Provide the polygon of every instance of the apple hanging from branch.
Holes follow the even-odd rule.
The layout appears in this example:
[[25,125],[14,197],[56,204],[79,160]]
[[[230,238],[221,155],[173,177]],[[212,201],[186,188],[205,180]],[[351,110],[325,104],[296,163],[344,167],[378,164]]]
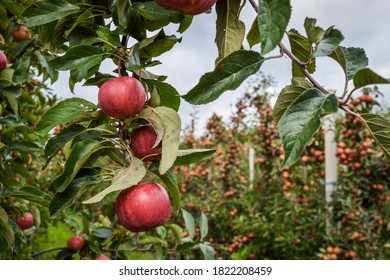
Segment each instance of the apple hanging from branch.
[[27,212],[23,214],[25,215],[23,216],[17,216],[15,221],[18,226],[23,230],[28,229],[32,227],[34,223],[34,217],[32,213],[31,212]]
[[148,231],[164,224],[170,217],[170,200],[167,192],[162,186],[154,182],[146,182],[131,187],[120,192],[116,200],[116,213],[120,224],[121,224],[127,229],[133,232]]
[[156,0],[157,3],[162,7],[169,10],[174,10],[182,14],[187,15],[197,15],[205,12],[211,8],[216,2],[216,0]]
[[153,126],[149,125],[144,125],[146,126],[141,126],[134,129],[131,135],[130,147],[134,154],[134,156],[145,161],[150,161],[155,162],[161,160],[161,156],[162,148],[154,149],[153,148],[157,139],[157,135],[155,130],[154,130]]
[[7,63],[8,63],[6,55],[1,51],[0,52],[0,71],[6,68],[7,67]]

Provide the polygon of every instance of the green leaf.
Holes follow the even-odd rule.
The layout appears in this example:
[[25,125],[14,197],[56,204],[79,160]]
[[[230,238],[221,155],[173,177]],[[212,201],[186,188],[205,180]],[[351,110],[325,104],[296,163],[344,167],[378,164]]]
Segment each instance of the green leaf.
[[287,109],[303,92],[312,87],[312,85],[304,78],[297,78],[292,78],[292,85],[289,85],[282,89],[282,90],[278,97],[273,109],[273,119],[275,124],[277,124],[284,113]]
[[50,159],[57,154],[58,151],[69,141],[82,132],[86,129],[85,127],[77,124],[75,124],[65,128],[57,135],[49,139],[45,147],[44,153],[46,158],[49,160]]
[[177,112],[180,106],[180,97],[178,92],[174,87],[169,84],[156,80],[144,80],[148,86],[149,88],[157,90],[156,91],[156,92],[160,98],[159,106],[163,106],[166,107],[171,108]]
[[80,7],[73,5],[67,1],[61,0],[52,1],[50,0],[39,0],[34,2],[34,3],[30,5],[24,10],[23,15],[26,19],[27,26],[34,26],[41,25],[62,19],[67,16],[76,13],[80,11]]
[[312,56],[313,57],[327,56],[331,54],[339,45],[343,40],[344,38],[340,31],[331,27],[326,30],[322,39],[318,43]]
[[180,25],[177,31],[179,33],[184,33],[191,25],[194,17],[192,16],[184,16],[183,20],[180,23]]
[[246,38],[250,48],[254,47],[253,46],[261,43],[261,41],[259,27],[257,17],[252,24],[252,25],[248,33]]
[[216,42],[218,49],[219,56],[217,60],[218,61],[226,57],[230,54],[241,49],[243,41],[245,37],[245,24],[238,19],[238,15],[240,8],[240,0],[219,0],[216,4],[217,20],[216,25],[217,29],[216,34]]
[[282,166],[284,168],[293,164],[299,159],[307,144],[319,129],[321,124],[320,119],[322,115],[337,112],[338,108],[338,102],[336,96],[333,94],[325,94],[317,89],[313,88],[307,90],[296,99],[283,114],[279,121],[278,126],[282,141],[285,155],[285,159]]
[[6,211],[0,205],[0,231],[1,235],[3,235],[12,251],[14,247],[15,238],[14,237],[14,232],[11,225],[8,223],[9,218]]
[[159,170],[160,174],[165,174],[173,165],[176,159],[180,142],[181,125],[181,121],[180,117],[176,111],[170,108],[166,107],[156,107],[154,109],[160,118],[164,129],[164,134],[162,140],[162,151],[160,165]]
[[274,49],[281,41],[283,37],[287,27],[289,21],[291,16],[291,7],[290,0],[259,0],[258,22],[261,39],[261,54],[263,55],[268,53]]
[[201,214],[199,218],[199,224],[201,236],[200,240],[203,240],[208,234],[208,229],[209,231],[208,225],[208,221],[206,216],[203,211]]
[[70,33],[78,26],[84,22],[90,20],[90,18],[93,18],[93,9],[91,8],[89,8],[79,15],[77,19],[69,29],[64,32],[65,36],[69,36]]
[[5,96],[13,111],[16,115],[18,115],[19,109],[19,105],[17,99],[14,95],[9,92],[2,90],[0,92]]
[[366,68],[362,69],[357,72],[356,73],[353,78],[353,81],[355,88],[359,88],[370,85],[377,84],[389,84],[390,80],[382,77],[374,72],[370,69],[369,68]]
[[190,103],[195,105],[206,104],[218,99],[219,96],[226,91],[237,89],[245,79],[254,74],[259,70],[264,60],[262,56],[256,52],[240,50],[231,54],[217,64],[215,70],[202,76],[198,84],[185,95],[181,97]]
[[189,149],[187,150],[179,150],[177,156],[177,157],[174,163],[175,166],[187,165],[200,162],[205,160],[209,158],[214,155],[216,151],[213,149]]
[[[311,59],[312,47],[308,39],[296,32],[291,30],[288,34],[288,36],[291,48],[291,52],[302,62],[310,62],[306,69],[310,73],[314,73],[316,69],[315,59]],[[301,70],[296,64],[292,62],[292,73],[293,77],[305,77],[304,73]]]
[[311,44],[318,44],[320,41],[324,36],[325,32],[321,27],[317,27],[316,24],[317,20],[312,18],[306,18],[304,23],[304,27],[308,38]]
[[116,34],[108,28],[106,27],[100,27],[96,32],[96,33],[98,36],[99,40],[100,40],[108,44],[113,47],[117,47],[121,46],[120,39],[118,34]]
[[189,234],[189,235],[192,241],[195,235],[195,220],[193,216],[187,211],[185,209],[181,209],[183,217],[185,224],[186,229]]
[[141,57],[144,58],[148,59],[152,57],[157,57],[166,52],[172,49],[174,45],[181,41],[176,36],[172,35],[167,37],[163,29],[157,34],[140,42],[139,47]]
[[53,181],[50,188],[58,192],[62,192],[66,189],[76,176],[79,171],[83,165],[89,158],[93,153],[102,148],[101,142],[93,139],[87,139],[82,141],[75,143],[70,153],[70,154],[65,163],[63,172]]
[[50,203],[51,197],[41,190],[34,187],[28,186],[17,186],[6,189],[2,196],[15,197],[34,202],[47,207]]
[[182,244],[181,243],[178,247],[177,245],[176,251],[180,253],[181,252],[186,252],[195,250],[199,249],[200,242],[186,242]]
[[78,98],[68,98],[60,102],[52,107],[42,115],[40,119],[37,124],[36,130],[39,135],[43,137],[53,128],[58,125],[65,124],[71,121],[79,114],[91,108],[97,107],[92,103],[84,99]]
[[202,251],[205,260],[213,260],[215,255],[215,252],[213,247],[205,243],[201,243],[199,245],[201,251]]
[[6,148],[7,148],[7,145],[1,142],[0,143],[0,151],[1,151]]
[[351,48],[339,47],[329,55],[333,59],[340,64],[345,73],[347,80],[351,80],[358,71],[368,66],[368,59],[365,53],[364,49],[358,48]]
[[177,12],[172,10],[168,10],[163,8],[154,1],[148,1],[150,2],[146,2],[140,3],[139,14],[143,16],[146,19],[153,21],[166,21],[167,23],[166,24],[170,23],[169,22],[178,23],[182,20],[184,16]]
[[155,131],[157,136],[155,144],[152,148],[155,148],[161,141],[163,137],[164,133],[164,127],[161,119],[157,112],[156,112],[154,108],[149,107],[145,107],[138,115],[135,119],[135,120],[139,118],[145,120],[151,124]]
[[[63,56],[52,59],[54,60],[49,61],[49,65],[57,70],[61,70],[64,71],[69,70],[73,70],[71,77],[73,81],[80,81],[85,78],[94,74],[98,70],[97,68],[100,64],[105,54],[100,48],[92,46],[86,45],[80,45],[69,48],[68,51]],[[92,68],[95,71],[89,72]]]
[[181,199],[180,192],[178,184],[173,175],[169,170],[165,174],[161,175],[158,171],[158,164],[156,165],[151,166],[150,171],[152,171],[155,175],[159,177],[164,184],[164,187],[167,191],[173,202],[174,209],[177,211],[180,209],[181,205]]
[[69,185],[64,192],[55,194],[51,202],[49,207],[51,218],[55,218],[58,214],[66,208],[72,206],[75,200],[87,189],[92,186],[101,184],[102,180],[100,176],[98,171],[94,170],[90,170],[84,171],[82,170],[74,180]]
[[371,134],[376,143],[380,146],[384,153],[388,161],[390,161],[390,121],[382,116],[376,114],[366,113],[361,115],[362,120],[363,118],[363,122]]
[[0,73],[0,81],[6,81],[11,84],[13,83],[13,78],[15,70],[11,68],[5,68],[7,69],[3,69]]
[[91,229],[92,234],[96,237],[106,239],[111,237],[113,233],[113,229],[108,227],[98,227],[92,230]]
[[134,157],[133,157],[131,165],[129,167],[125,167],[116,174],[113,178],[110,186],[91,198],[83,202],[83,204],[90,204],[100,202],[104,197],[110,193],[123,190],[135,185],[139,183],[146,174],[146,170],[144,166],[142,161]]
[[167,241],[154,236],[145,236],[141,238],[137,241],[137,246],[147,245],[151,245],[149,244],[165,247],[167,247]]

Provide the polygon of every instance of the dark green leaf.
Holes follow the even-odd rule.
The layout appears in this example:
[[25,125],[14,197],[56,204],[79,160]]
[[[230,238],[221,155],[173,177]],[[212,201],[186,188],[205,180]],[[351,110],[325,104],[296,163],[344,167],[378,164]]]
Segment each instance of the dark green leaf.
[[318,43],[312,56],[313,57],[327,56],[331,54],[339,45],[343,40],[344,38],[340,31],[331,27],[326,30],[322,39]]
[[80,45],[69,48],[65,55],[55,58],[49,62],[50,66],[58,70],[62,70],[63,71],[77,69],[83,69],[85,73],[90,69],[99,64],[102,60],[105,54],[100,48],[92,46],[84,45]]
[[231,54],[217,64],[215,70],[202,76],[198,84],[185,95],[181,97],[192,104],[197,105],[210,103],[218,98],[225,91],[237,89],[245,79],[254,74],[259,70],[264,60],[262,56],[256,52],[240,50]]
[[89,170],[86,172],[80,172],[83,174],[79,174],[77,178],[73,180],[64,192],[55,194],[51,202],[49,207],[51,218],[55,218],[62,210],[72,205],[76,199],[78,197],[89,187],[96,185],[99,185],[102,181],[101,177],[99,176],[99,172],[94,170]]
[[281,93],[280,93],[276,102],[273,109],[273,119],[276,125],[279,121],[282,116],[287,109],[303,92],[312,87],[312,86],[306,79],[302,78],[293,78],[292,81],[292,85],[289,85],[282,89]]
[[322,115],[337,112],[338,108],[338,102],[336,96],[333,94],[325,94],[317,89],[313,88],[307,90],[294,101],[283,114],[279,121],[278,126],[282,141],[285,155],[285,159],[282,168],[284,168],[293,164],[299,159],[307,144],[319,129],[321,124],[320,119]]
[[113,233],[113,229],[108,227],[97,227],[91,231],[93,235],[99,238],[101,238],[106,239],[111,237]]
[[166,107],[171,108],[176,111],[178,111],[180,104],[180,97],[178,92],[174,87],[169,84],[155,80],[144,80],[150,89],[155,89],[157,94],[158,94],[160,102],[159,102],[158,106],[162,106]]
[[390,161],[390,121],[382,116],[376,114],[366,113],[361,115],[363,122],[371,134],[375,141],[381,148],[387,159]]
[[359,88],[370,85],[377,84],[389,84],[390,80],[382,77],[374,72],[370,69],[369,68],[365,68],[360,70],[354,75],[353,80],[355,88]]
[[217,20],[216,24],[217,28],[216,35],[216,43],[218,48],[219,56],[217,60],[218,61],[224,58],[230,54],[241,49],[242,45],[245,35],[245,24],[238,19],[238,15],[240,8],[240,0],[219,0],[216,4]]
[[14,0],[1,0],[1,4],[6,8],[13,14],[18,18],[21,18],[22,16],[23,10],[23,6],[16,1]]
[[187,211],[185,209],[181,209],[182,213],[186,228],[187,232],[188,232],[191,239],[192,241],[195,235],[195,220],[193,216]]
[[108,28],[106,27],[102,27],[104,28],[99,28],[96,32],[98,36],[99,40],[100,40],[108,44],[113,47],[118,47],[121,45],[119,36],[120,35],[116,34]]
[[338,47],[333,53],[328,55],[340,64],[344,71],[347,79],[349,80],[353,79],[354,75],[360,70],[368,66],[368,59],[366,55],[364,50],[360,48],[352,48]]
[[253,46],[258,44],[261,43],[260,33],[258,23],[257,17],[252,24],[252,25],[248,33],[246,38],[250,48],[254,47]]
[[15,240],[14,233],[12,227],[9,222],[8,223],[9,218],[6,211],[0,205],[0,231],[1,235],[3,235],[12,251],[13,249]]
[[53,137],[49,139],[45,147],[44,153],[46,158],[49,160],[50,159],[55,155],[56,155],[59,150],[69,141],[73,139],[76,135],[80,134],[81,132],[85,130],[85,127],[77,124],[75,124],[70,126],[63,129],[60,133]]
[[186,242],[184,243],[179,245],[176,249],[177,252],[186,252],[194,250],[199,249],[199,242]]
[[[291,52],[302,62],[310,62],[306,68],[309,73],[314,73],[316,69],[315,59],[311,59],[312,47],[308,39],[298,33],[293,31],[289,31],[288,36],[291,48]],[[296,64],[292,62],[292,71],[293,77],[305,77],[304,73],[301,70]]]
[[151,171],[160,178],[163,183],[164,183],[164,187],[167,191],[173,202],[174,209],[177,211],[180,209],[181,205],[181,198],[179,189],[178,184],[173,175],[170,171],[169,171],[162,175],[158,172],[158,165],[155,165],[151,167]]
[[187,165],[200,162],[206,160],[215,154],[216,151],[213,149],[191,149],[187,150],[179,150],[178,153],[177,157],[174,164],[176,166]]
[[154,1],[148,1],[146,2],[140,3],[139,14],[146,19],[152,21],[166,21],[166,26],[169,22],[178,23],[183,19],[183,15],[177,12],[172,10],[168,10],[163,8]]
[[21,141],[19,142],[15,142],[11,144],[10,143],[10,148],[14,150],[16,150],[20,152],[35,152],[40,151],[41,147],[41,146],[33,142],[25,141]]
[[21,198],[22,199],[37,203],[44,206],[49,206],[51,198],[51,197],[41,190],[31,186],[16,186],[6,189],[6,191],[2,194],[5,196]]
[[36,130],[39,135],[43,137],[53,128],[58,125],[65,124],[71,121],[79,114],[89,109],[96,107],[94,104],[86,100],[79,98],[69,98],[59,102],[44,113],[37,124]]
[[261,48],[262,46],[261,54],[263,55],[271,51],[279,44],[283,37],[287,27],[289,21],[291,16],[291,7],[290,0],[259,0],[258,22],[259,26],[261,41]]
[[59,0],[54,1],[48,0],[38,0],[33,3],[26,8],[23,13],[23,16],[26,17],[26,21],[27,25],[32,26],[42,25],[48,23],[61,19],[69,15],[79,12],[80,8],[76,5],[72,5],[69,1]]
[[86,139],[75,144],[72,149],[69,156],[66,161],[63,172],[53,181],[51,185],[51,189],[58,192],[62,192],[66,189],[76,176],[79,171],[83,165],[93,153],[102,148],[101,146],[101,142],[93,139]]
[[146,174],[146,170],[144,166],[142,161],[134,157],[130,166],[129,167],[125,167],[116,174],[113,178],[110,186],[91,198],[82,202],[85,204],[90,204],[99,202],[107,195],[112,192],[119,191],[129,188],[131,186],[138,184]]
[[180,41],[177,37],[173,35],[169,36],[166,36],[164,31],[162,30],[157,34],[140,42],[139,48],[141,57],[147,59],[153,57],[157,57],[166,52],[172,49],[174,45]]
[[193,20],[193,16],[185,16],[181,22],[180,23],[179,29],[176,31],[179,33],[184,33],[191,25]]

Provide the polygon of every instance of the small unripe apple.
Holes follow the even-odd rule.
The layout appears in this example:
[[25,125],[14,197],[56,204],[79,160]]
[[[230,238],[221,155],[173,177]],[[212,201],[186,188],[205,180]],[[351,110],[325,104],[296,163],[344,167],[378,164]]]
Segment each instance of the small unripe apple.
[[146,103],[147,94],[142,84],[136,79],[132,77],[125,76],[106,80],[100,88],[98,94],[98,100],[102,111],[113,118],[122,119],[128,117],[135,117],[142,109]]
[[6,55],[1,51],[0,52],[0,71],[6,68],[7,67],[7,63],[8,63]]
[[154,161],[152,162],[159,161],[161,158],[160,154],[162,153],[162,148],[152,149],[155,144],[157,137],[157,135],[154,129],[151,125],[144,125],[146,126],[141,126],[133,130],[131,137],[130,147],[134,154],[134,156],[145,161]]
[[19,25],[18,28],[12,31],[11,35],[16,42],[19,42],[25,40],[30,40],[31,38],[31,34],[23,25]]
[[24,215],[24,217],[20,216],[17,216],[15,221],[18,226],[22,229],[27,229],[32,227],[34,223],[34,217],[32,213],[30,212],[26,212]]
[[79,251],[84,245],[84,239],[80,236],[72,236],[74,237],[70,237],[67,242],[67,248],[70,250],[75,251]]
[[96,256],[95,260],[111,260],[111,258],[105,255],[100,255]]
[[211,8],[216,2],[216,0],[156,0],[157,3],[162,7],[169,10],[174,10],[182,14],[187,15],[197,15],[205,12]]
[[147,182],[134,186],[133,186],[120,192],[116,200],[116,213],[120,224],[132,232],[149,231],[155,228],[155,227],[163,225],[170,217],[170,199],[165,189],[157,183],[153,182]]

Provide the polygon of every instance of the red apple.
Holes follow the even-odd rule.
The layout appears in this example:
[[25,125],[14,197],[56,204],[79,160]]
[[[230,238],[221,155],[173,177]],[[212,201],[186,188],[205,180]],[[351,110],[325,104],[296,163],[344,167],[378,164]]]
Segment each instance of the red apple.
[[18,226],[22,229],[27,229],[32,227],[34,223],[34,217],[32,213],[30,212],[26,212],[24,215],[24,217],[20,216],[17,216],[15,221]]
[[114,78],[106,81],[100,88],[98,94],[98,100],[102,111],[113,118],[122,119],[128,117],[134,117],[140,112],[145,105],[147,96],[146,92],[142,84],[136,79],[132,77],[124,76],[125,77]]
[[1,51],[0,52],[0,71],[6,68],[7,67],[7,63],[8,63],[6,55]]
[[100,255],[96,256],[95,260],[111,260],[111,258],[105,255]]
[[131,149],[136,157],[145,161],[158,161],[162,158],[156,154],[161,154],[163,148],[156,149],[152,149],[155,144],[157,137],[157,135],[154,129],[151,125],[144,125],[146,126],[141,126],[133,130],[131,137],[131,141],[130,145]]
[[216,2],[216,0],[156,0],[157,3],[162,7],[169,10],[174,10],[182,14],[187,15],[197,15],[205,12],[211,8]]
[[84,239],[80,236],[72,236],[74,237],[70,237],[67,242],[67,248],[70,250],[75,251],[79,251],[84,245]]
[[170,199],[165,189],[160,185],[154,182],[145,182],[121,191],[116,200],[116,213],[120,224],[121,224],[127,229],[134,232],[147,231],[151,230],[158,226],[162,225],[170,218]]
[[12,31],[11,35],[16,42],[21,42],[19,41],[27,40],[31,39],[31,35],[29,31],[27,30],[26,29],[23,25],[19,25],[18,28]]

